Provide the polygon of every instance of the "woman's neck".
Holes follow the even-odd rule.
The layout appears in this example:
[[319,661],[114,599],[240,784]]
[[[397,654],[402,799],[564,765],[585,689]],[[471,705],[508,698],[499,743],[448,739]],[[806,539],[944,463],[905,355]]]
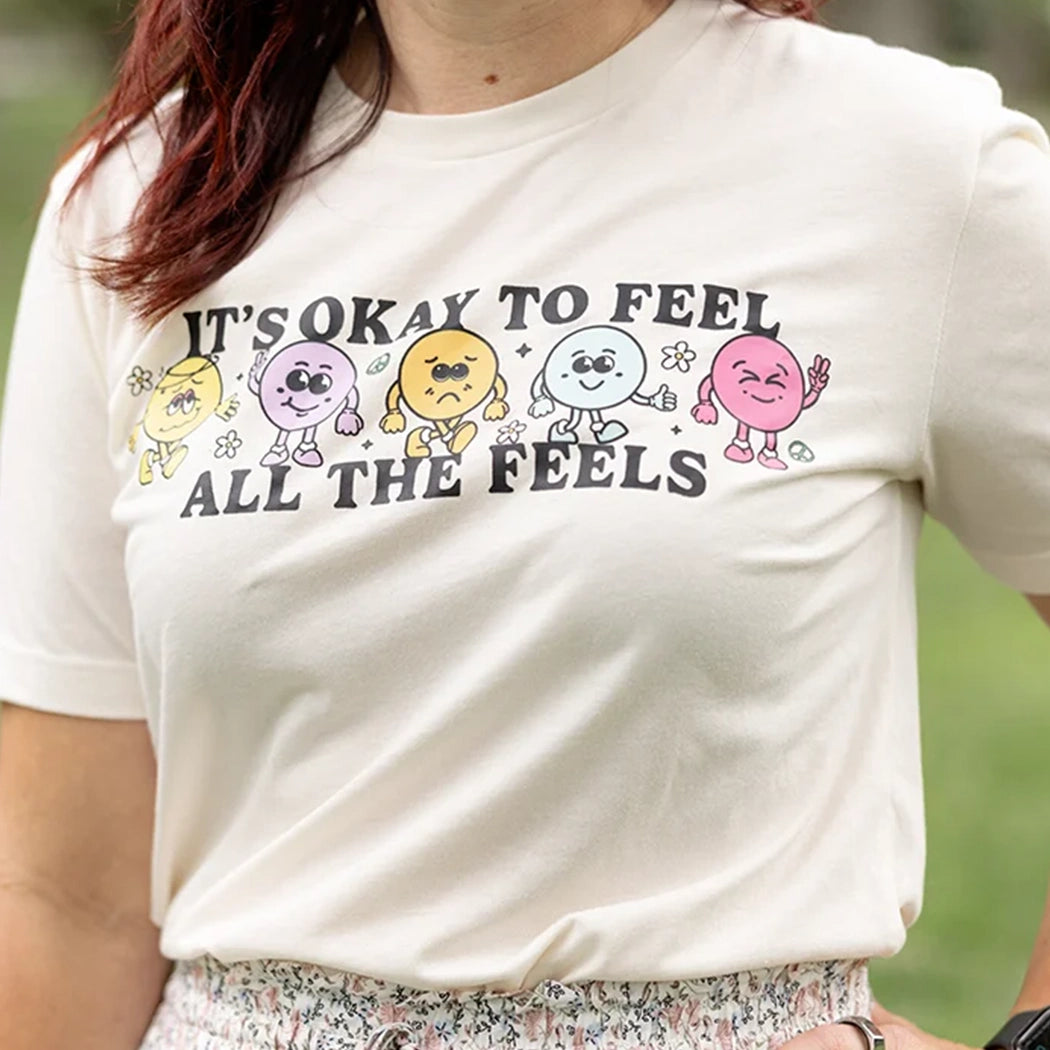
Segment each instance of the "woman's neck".
[[[393,55],[393,65],[389,109],[428,114],[471,112],[502,105],[533,95],[575,76],[611,55],[654,21],[673,0],[376,0]],[[338,67],[346,83],[359,94],[370,95],[377,71],[376,43],[364,22]]]

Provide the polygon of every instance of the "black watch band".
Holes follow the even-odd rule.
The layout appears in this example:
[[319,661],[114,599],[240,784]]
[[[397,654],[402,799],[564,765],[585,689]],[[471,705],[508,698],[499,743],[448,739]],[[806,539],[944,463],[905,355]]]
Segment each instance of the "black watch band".
[[[1021,1039],[1038,1019],[1045,1017],[1047,1024],[1037,1026],[1043,1029],[1050,1025],[1050,1006],[1048,1008],[1024,1011],[1011,1017],[1006,1023],[985,1045],[985,1050],[1036,1050],[1035,1044],[1031,1048],[1026,1045],[1028,1041]],[[1043,1039],[1042,1046],[1047,1048],[1047,1043]]]

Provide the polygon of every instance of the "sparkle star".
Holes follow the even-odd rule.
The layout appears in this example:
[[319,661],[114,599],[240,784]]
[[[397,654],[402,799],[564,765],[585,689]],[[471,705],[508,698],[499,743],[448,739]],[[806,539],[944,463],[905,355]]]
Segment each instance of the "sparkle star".
[[676,425],[671,428],[673,432],[676,436],[681,434],[682,431],[680,426]]
[[524,342],[521,347],[520,347],[515,351],[520,357],[525,358],[533,349]]
[[362,447],[366,450],[370,449],[373,445],[373,442],[369,439],[362,443]]

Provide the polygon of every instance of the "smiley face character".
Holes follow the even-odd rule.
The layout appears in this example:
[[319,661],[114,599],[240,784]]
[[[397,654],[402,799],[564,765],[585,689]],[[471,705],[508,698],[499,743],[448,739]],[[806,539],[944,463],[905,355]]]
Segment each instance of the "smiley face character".
[[647,365],[643,349],[635,339],[623,330],[608,326],[591,326],[569,334],[554,346],[531,388],[533,400],[528,413],[534,417],[542,417],[554,411],[555,401],[571,410],[568,418],[555,421],[549,430],[549,441],[579,442],[577,430],[586,412],[596,441],[609,443],[625,436],[629,428],[618,419],[604,419],[602,411],[630,401],[663,411],[673,411],[678,401],[665,383],[652,396],[638,393],[645,378]]
[[764,447],[758,452],[758,462],[769,469],[784,470],[788,466],[777,456],[777,435],[792,426],[802,412],[816,403],[830,378],[830,361],[817,354],[808,372],[810,390],[806,391],[801,365],[786,346],[766,336],[744,335],[729,341],[715,355],[710,374],[700,383],[697,405],[691,410],[695,420],[702,424],[715,424],[718,419],[717,409],[712,399],[712,392],[737,422],[737,433],[723,454],[733,462],[746,463],[756,458],[750,442],[750,429],[762,430],[766,435]]
[[307,340],[294,343],[280,350],[267,363],[265,351],[259,351],[249,372],[248,387],[258,397],[265,415],[279,429],[274,443],[260,461],[264,467],[284,463],[289,455],[287,442],[290,434],[299,433],[299,440],[290,457],[298,464],[311,467],[321,466],[324,461],[316,441],[318,426],[334,416],[334,429],[337,434],[353,436],[363,428],[363,421],[358,412],[359,392],[356,386],[357,372],[350,358],[341,350],[325,342]]
[[222,379],[216,364],[208,357],[193,354],[171,366],[162,376],[148,401],[143,419],[135,428],[128,442],[129,449],[134,452],[140,429],[157,447],[146,449],[141,458],[139,468],[139,484],[146,485],[153,481],[153,466],[159,463],[163,477],[170,478],[187,455],[189,449],[182,441],[214,414],[226,422],[235,415],[239,406],[236,393],[224,401],[222,397]]
[[484,409],[483,418],[491,422],[504,418],[508,411],[506,382],[499,373],[499,363],[494,349],[480,335],[461,329],[443,329],[426,334],[411,345],[402,359],[397,379],[389,389],[386,399],[387,412],[379,424],[386,433],[398,433],[405,429],[405,417],[399,407],[402,400],[413,413],[430,424],[413,429],[406,437],[406,457],[424,457],[432,454],[431,442],[440,439],[452,455],[459,455],[477,435],[477,423],[463,418],[491,395],[491,399]]

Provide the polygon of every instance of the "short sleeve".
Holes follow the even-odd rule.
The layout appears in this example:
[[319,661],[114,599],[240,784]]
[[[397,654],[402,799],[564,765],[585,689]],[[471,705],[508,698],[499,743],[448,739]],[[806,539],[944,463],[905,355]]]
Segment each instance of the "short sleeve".
[[933,379],[922,471],[925,505],[930,514],[948,527],[981,565],[1008,586],[1031,593],[1050,593],[1050,146],[1042,126],[1026,116],[998,106],[982,136],[969,211],[962,228],[951,273],[937,362]]
[[55,178],[37,228],[24,279],[9,360],[0,429],[0,699],[53,712],[114,719],[145,717],[136,665],[124,561],[124,533],[110,518],[117,485],[107,445],[107,387],[99,333],[106,331],[108,296],[79,267],[86,259],[81,233],[87,223],[59,210],[71,177],[68,169]]

